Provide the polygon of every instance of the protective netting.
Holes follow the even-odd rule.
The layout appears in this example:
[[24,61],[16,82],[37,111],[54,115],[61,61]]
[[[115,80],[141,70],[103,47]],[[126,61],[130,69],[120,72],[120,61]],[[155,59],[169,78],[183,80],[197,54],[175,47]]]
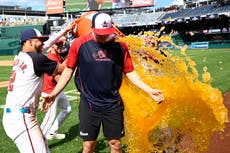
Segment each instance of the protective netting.
[[[154,88],[164,90],[165,101],[159,105],[158,105],[145,93],[130,83],[128,79],[124,76],[124,78],[120,92],[121,92],[125,106],[125,127],[126,137],[125,135],[126,152],[131,153],[173,153],[177,152],[190,153],[199,153],[207,150],[210,138],[214,131],[220,132],[224,130],[226,121],[228,122],[227,110],[223,103],[222,93],[218,89],[214,88],[210,85],[211,76],[207,71],[207,67],[203,68],[202,80],[198,79],[199,74],[195,67],[195,63],[190,57],[186,55],[186,45],[181,50],[181,56],[173,56],[170,49],[165,50],[157,48],[157,43],[160,41],[167,41],[172,43],[170,35],[166,36],[159,36],[159,34],[163,29],[157,33],[151,32],[142,33],[137,36],[132,35],[121,38],[117,41],[123,41],[127,43],[134,63],[135,69],[145,82]],[[148,43],[155,45],[148,48]],[[146,40],[147,37],[151,37],[151,40]]]

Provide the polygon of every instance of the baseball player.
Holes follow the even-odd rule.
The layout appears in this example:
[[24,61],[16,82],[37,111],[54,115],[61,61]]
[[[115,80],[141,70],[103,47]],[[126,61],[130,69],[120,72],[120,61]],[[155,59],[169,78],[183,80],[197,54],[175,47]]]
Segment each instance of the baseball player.
[[161,90],[153,89],[142,81],[140,77],[134,69],[131,58],[129,54],[128,48],[124,43],[115,41],[115,28],[113,28],[111,16],[105,13],[99,12],[92,17],[92,32],[77,38],[70,47],[70,51],[67,58],[66,66],[57,84],[54,89],[44,100],[42,107],[45,112],[52,103],[55,98],[60,92],[66,86],[74,72],[77,66],[75,77],[75,84],[80,93],[79,116],[80,123],[79,128],[79,135],[83,140],[83,152],[86,153],[86,152],[90,153],[94,152],[98,135],[102,127],[104,136],[109,140],[110,152],[115,153],[122,152],[121,139],[124,135],[124,117],[123,115],[124,107],[119,90],[121,85],[123,74],[135,85],[150,95],[155,102],[160,103],[164,100],[164,97]]
[[43,42],[49,38],[45,36],[42,36],[40,32],[36,29],[28,29],[21,33],[20,39],[22,50],[15,56],[12,70],[12,74],[10,78],[10,82],[8,88],[8,92],[2,120],[4,129],[7,135],[16,145],[20,153],[45,153],[49,152],[47,141],[44,137],[38,122],[36,114],[36,110],[38,106],[43,83],[43,74],[46,73],[52,75],[60,74],[65,66],[49,59],[44,55],[42,54],[43,46]]
[[[66,96],[63,91],[55,98],[55,101],[52,105],[49,110],[46,114],[41,125],[41,128],[44,134],[48,140],[57,139],[63,139],[65,138],[65,134],[60,134],[59,135],[58,130],[60,126],[63,122],[69,115],[71,112],[71,107],[69,102]],[[52,45],[48,51],[48,53],[47,57],[59,63],[60,63],[64,62],[61,56],[61,52],[62,48],[66,45],[66,36],[62,36],[56,43]],[[44,76],[44,81],[42,93],[42,97],[46,97],[54,88],[58,80],[59,75],[55,76],[50,76],[46,74]],[[62,111],[60,111],[58,116],[56,117],[57,112],[57,108],[58,108]]]

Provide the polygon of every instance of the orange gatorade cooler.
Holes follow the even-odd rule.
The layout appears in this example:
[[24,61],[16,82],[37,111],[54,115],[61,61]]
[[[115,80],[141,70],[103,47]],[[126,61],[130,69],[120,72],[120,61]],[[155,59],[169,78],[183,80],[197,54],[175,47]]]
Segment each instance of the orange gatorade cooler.
[[[97,11],[89,11],[91,12],[87,12],[83,14],[80,18],[76,19],[77,25],[76,23],[76,27],[72,30],[72,34],[76,37],[78,37],[88,33],[92,31],[91,24],[93,15],[97,13]],[[124,37],[125,35],[114,25],[113,25],[115,29],[115,33],[119,36]]]

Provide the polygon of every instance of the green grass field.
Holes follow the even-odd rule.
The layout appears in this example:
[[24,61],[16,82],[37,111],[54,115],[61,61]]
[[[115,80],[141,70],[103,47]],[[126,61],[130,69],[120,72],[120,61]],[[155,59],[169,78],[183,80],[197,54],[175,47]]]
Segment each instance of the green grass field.
[[[208,66],[208,72],[210,72],[212,77],[211,83],[213,87],[217,88],[223,93],[230,90],[230,60],[229,62],[230,56],[230,49],[206,49],[202,50],[186,50],[187,54],[196,62],[197,66],[196,67],[200,74],[204,66]],[[78,128],[79,124],[78,115],[78,105],[79,99],[77,95],[77,92],[73,83],[73,79],[65,89],[66,94],[70,100],[73,112],[60,128],[60,133],[67,133],[67,138],[63,140],[57,140],[49,141],[49,147],[52,153],[68,153],[73,152],[80,153],[82,148],[82,141],[77,135]],[[2,126],[2,115],[3,111],[1,106],[0,112],[0,131],[1,135],[0,140],[0,153],[13,153],[17,152],[17,149],[13,142],[6,136]],[[107,142],[103,137],[102,134],[100,134],[96,148],[95,153],[109,153],[109,148]],[[6,66],[7,67],[0,67],[0,81],[4,81],[9,79],[10,72],[11,68]],[[4,105],[5,101],[5,97],[7,92],[7,87],[3,88],[0,88],[0,106]],[[38,109],[38,118],[40,122],[45,114]],[[10,60],[14,58],[11,56],[0,56],[0,60]],[[179,51],[172,51],[172,55],[173,54],[179,55]]]
[[[230,56],[230,49],[228,48],[224,48],[226,49],[198,49],[186,50],[187,55],[194,60],[196,64],[196,68],[199,72],[199,78],[201,81],[201,75],[203,71],[202,70],[204,66],[207,66],[208,70],[208,71],[211,75],[212,78],[211,83],[212,86],[219,89],[222,93],[226,93],[225,92],[230,90],[230,77],[229,79],[230,71],[230,60],[229,62]],[[172,54],[179,55],[180,55],[180,51],[178,50],[176,51],[172,51]]]

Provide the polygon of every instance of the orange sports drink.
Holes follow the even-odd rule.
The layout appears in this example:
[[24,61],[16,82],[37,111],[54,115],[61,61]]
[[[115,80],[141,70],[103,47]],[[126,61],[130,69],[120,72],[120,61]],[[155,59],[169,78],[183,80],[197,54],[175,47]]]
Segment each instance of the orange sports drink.
[[[207,150],[211,136],[215,131],[220,132],[224,130],[226,121],[228,123],[228,113],[226,108],[223,103],[222,93],[217,89],[210,85],[211,76],[206,67],[203,68],[202,80],[198,79],[199,74],[195,67],[195,63],[186,53],[187,46],[181,47],[181,56],[172,55],[172,50],[159,48],[155,43],[158,42],[166,41],[177,47],[171,40],[171,35],[163,36],[159,36],[159,32],[164,31],[164,27],[161,28],[160,31],[155,33],[150,31],[142,32],[136,36],[132,35],[126,36],[114,25],[117,34],[116,41],[123,41],[128,45],[135,69],[145,82],[153,88],[164,90],[165,101],[158,105],[145,93],[136,87],[124,76],[120,92],[124,102],[125,108],[124,116],[125,118],[125,130],[126,134],[124,140],[126,152],[131,153],[159,153],[168,152],[172,153],[176,152],[187,153],[201,153]],[[88,12],[76,20],[77,26],[76,36],[80,36],[91,31],[91,22],[92,16],[97,12]],[[146,37],[153,37],[154,46],[150,46],[146,45]]]

